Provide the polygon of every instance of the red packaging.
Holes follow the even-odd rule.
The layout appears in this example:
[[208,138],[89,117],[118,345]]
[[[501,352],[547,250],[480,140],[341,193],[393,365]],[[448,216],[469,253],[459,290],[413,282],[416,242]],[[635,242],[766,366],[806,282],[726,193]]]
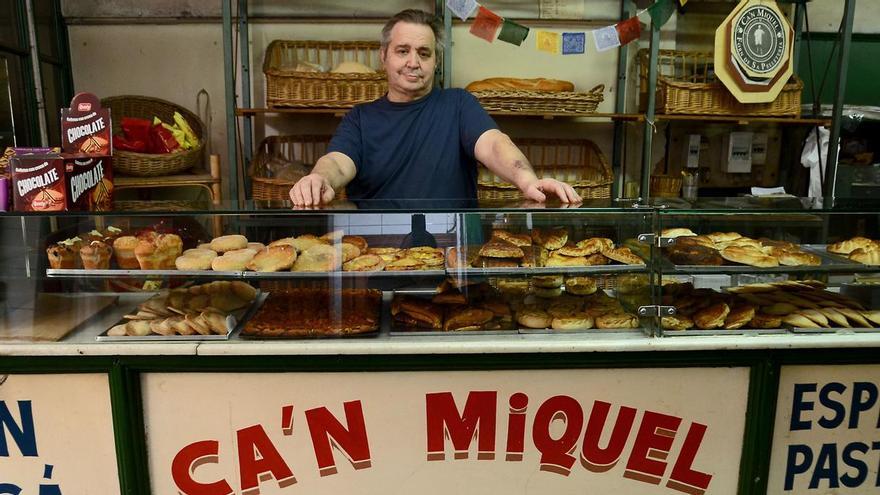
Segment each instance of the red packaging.
[[62,211],[66,209],[66,191],[63,156],[56,154],[28,154],[24,155],[11,156],[10,162],[13,185],[13,203],[15,211]]
[[110,109],[101,107],[99,99],[92,93],[79,93],[72,99],[70,108],[61,108],[62,151],[66,153],[83,153],[95,156],[107,156],[111,154],[112,144],[112,126]]
[[113,190],[112,157],[106,156],[64,155],[65,181],[67,192],[67,209],[73,211],[108,211],[113,209]]

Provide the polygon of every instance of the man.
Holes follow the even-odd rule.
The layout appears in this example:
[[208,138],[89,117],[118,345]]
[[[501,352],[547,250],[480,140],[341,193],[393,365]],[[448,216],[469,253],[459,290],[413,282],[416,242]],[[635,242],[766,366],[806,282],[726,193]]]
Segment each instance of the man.
[[345,116],[330,143],[327,154],[318,159],[312,173],[299,180],[290,190],[290,198],[296,206],[311,206],[330,202],[343,186],[351,199],[476,199],[477,160],[503,179],[517,186],[527,199],[543,202],[552,194],[565,203],[582,201],[570,185],[553,179],[538,179],[526,157],[496,125],[471,94],[461,89],[433,89],[433,78],[441,43],[442,28],[433,16],[423,11],[410,9],[394,15],[383,27],[380,58],[388,77],[388,93],[374,102],[356,106]]

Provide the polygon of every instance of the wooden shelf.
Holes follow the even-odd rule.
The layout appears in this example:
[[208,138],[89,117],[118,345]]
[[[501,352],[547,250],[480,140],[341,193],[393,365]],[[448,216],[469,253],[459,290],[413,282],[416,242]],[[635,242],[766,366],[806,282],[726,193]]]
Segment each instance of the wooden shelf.
[[[760,117],[738,116],[696,115],[676,115],[658,114],[654,117],[656,122],[667,121],[686,121],[709,122],[734,123],[743,125],[753,123],[772,123],[798,125],[820,125],[831,126],[831,118],[801,118],[779,117]],[[622,114],[610,117],[614,120],[644,122],[645,118],[644,114]]]

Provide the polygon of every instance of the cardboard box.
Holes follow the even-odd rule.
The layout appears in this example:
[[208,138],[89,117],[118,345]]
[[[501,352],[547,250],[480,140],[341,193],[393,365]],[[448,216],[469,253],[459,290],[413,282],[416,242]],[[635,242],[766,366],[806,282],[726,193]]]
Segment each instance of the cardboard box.
[[61,109],[61,130],[62,152],[78,154],[83,153],[95,156],[111,156],[112,144],[112,122],[109,108],[102,108],[99,99],[92,93],[78,93],[71,101],[71,107]]
[[11,156],[10,162],[13,187],[13,203],[15,211],[62,211],[67,208],[64,159],[60,154],[53,153],[45,154],[24,154]]
[[64,161],[67,209],[73,211],[110,211],[113,207],[113,185],[112,158],[108,156],[65,155]]

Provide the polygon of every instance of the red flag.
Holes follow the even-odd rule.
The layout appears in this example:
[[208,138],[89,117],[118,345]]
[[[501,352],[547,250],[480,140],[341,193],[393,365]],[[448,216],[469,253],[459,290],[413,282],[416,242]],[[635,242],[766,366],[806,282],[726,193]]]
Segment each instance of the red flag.
[[621,46],[633,41],[639,39],[641,32],[641,26],[638,17],[634,16],[624,21],[619,22],[616,26]]
[[503,19],[493,12],[481,5],[470,29],[470,33],[491,43],[495,39],[497,30],[503,24]]

